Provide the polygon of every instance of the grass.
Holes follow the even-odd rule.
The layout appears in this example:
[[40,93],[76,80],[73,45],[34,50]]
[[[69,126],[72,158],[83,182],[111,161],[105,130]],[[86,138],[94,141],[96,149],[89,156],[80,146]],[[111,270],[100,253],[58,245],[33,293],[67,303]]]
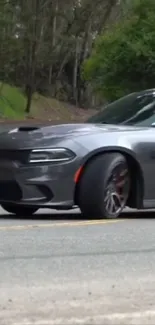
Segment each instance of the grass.
[[[53,98],[45,97],[40,95],[36,93],[34,94],[31,106],[31,113],[29,118],[61,122],[66,122],[81,121],[83,120],[95,112],[94,110],[84,110],[79,108],[75,108],[75,107],[67,103],[61,102]],[[8,84],[0,83],[0,120],[6,119],[13,120],[22,120],[26,118],[25,112],[26,102],[26,98],[19,88],[14,87]]]
[[10,86],[10,85],[0,83],[0,117],[3,118],[16,119],[20,119],[24,118],[24,110],[26,103],[26,99],[25,97],[18,88]]

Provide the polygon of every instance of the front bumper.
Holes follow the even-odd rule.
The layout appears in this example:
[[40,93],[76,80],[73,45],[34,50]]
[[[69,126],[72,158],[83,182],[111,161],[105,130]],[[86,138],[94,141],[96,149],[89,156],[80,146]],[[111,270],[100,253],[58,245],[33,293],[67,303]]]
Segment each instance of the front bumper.
[[35,206],[42,207],[64,208],[71,208],[74,204],[74,175],[79,166],[77,161],[74,160],[66,163],[45,165],[32,165],[20,166],[14,162],[10,162],[6,161],[0,162],[0,203],[14,203],[18,204],[31,205]]

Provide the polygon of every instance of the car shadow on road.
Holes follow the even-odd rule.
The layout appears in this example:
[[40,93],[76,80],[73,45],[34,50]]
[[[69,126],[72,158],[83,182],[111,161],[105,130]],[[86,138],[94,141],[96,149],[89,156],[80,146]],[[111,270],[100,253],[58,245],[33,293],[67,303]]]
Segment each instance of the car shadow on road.
[[[38,221],[36,220],[55,221],[86,221],[92,219],[88,217],[88,218],[83,217],[81,213],[79,211],[75,211],[71,210],[72,211],[59,212],[61,211],[53,212],[52,209],[50,214],[50,212],[46,213],[37,213],[32,216],[24,217],[20,216],[16,216],[12,214],[1,214],[0,219],[25,220],[31,220]],[[133,211],[123,212],[119,218],[120,219],[154,219],[155,217],[155,210],[145,210],[141,211]],[[102,219],[97,216],[92,220],[97,220]]]
[[120,217],[118,218],[121,219],[154,219],[155,217],[155,210],[147,210],[143,211],[145,210],[141,211],[127,212],[122,213]]
[[[56,212],[56,213],[51,210],[51,214],[50,212],[46,213],[37,213],[31,216],[18,216],[11,214],[6,214],[0,215],[0,219],[4,219],[21,220],[31,220],[38,221],[36,220],[55,221],[79,221],[90,220],[90,218],[84,218],[81,214],[80,212],[60,212],[61,211]],[[96,219],[98,219],[97,217]]]

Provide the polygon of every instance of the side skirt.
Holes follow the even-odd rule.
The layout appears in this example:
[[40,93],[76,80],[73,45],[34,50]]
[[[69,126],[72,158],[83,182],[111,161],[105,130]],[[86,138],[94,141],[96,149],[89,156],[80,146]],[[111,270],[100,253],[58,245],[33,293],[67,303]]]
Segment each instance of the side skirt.
[[143,205],[145,210],[146,209],[154,209],[155,207],[155,200],[144,200]]

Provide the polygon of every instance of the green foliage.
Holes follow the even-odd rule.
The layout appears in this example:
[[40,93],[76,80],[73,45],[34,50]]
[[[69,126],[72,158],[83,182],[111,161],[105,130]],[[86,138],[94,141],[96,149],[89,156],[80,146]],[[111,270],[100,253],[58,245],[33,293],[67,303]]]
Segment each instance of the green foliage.
[[126,20],[122,21],[114,27],[114,29],[106,32],[103,36],[100,36],[96,42],[94,49],[90,58],[84,63],[83,72],[84,78],[90,82],[91,82],[95,90],[100,94],[110,100],[116,99],[127,93],[137,90],[154,87],[155,85],[155,0],[138,0],[130,10],[130,14]]

